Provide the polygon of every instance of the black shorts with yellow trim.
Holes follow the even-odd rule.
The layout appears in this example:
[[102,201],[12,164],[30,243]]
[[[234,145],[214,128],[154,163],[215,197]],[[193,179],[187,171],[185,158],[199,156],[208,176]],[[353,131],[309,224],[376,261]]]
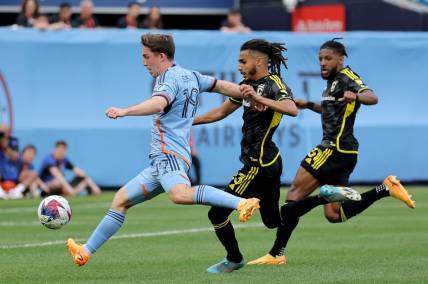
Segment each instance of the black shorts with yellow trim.
[[226,188],[225,191],[234,195],[245,198],[256,197],[260,199],[264,199],[272,197],[276,198],[277,191],[279,199],[279,191],[281,184],[280,178],[282,173],[282,160],[280,156],[275,162],[266,167],[262,167],[258,164],[252,165],[244,165],[232,179]]
[[357,154],[347,154],[338,152],[336,148],[332,147],[327,147],[320,145],[318,145],[310,151],[310,153],[301,161],[301,166],[307,170],[310,174],[316,178],[321,185],[325,184],[347,186],[349,185],[349,178],[357,163]]

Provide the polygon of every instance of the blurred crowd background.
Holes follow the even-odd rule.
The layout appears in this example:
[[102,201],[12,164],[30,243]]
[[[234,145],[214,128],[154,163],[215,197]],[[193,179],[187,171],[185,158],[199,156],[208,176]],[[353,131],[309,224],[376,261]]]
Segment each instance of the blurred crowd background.
[[[428,57],[426,52],[427,38],[422,32],[428,30],[428,0],[422,0],[188,0],[184,1],[160,0],[0,0],[0,200],[59,194],[70,196],[101,193],[99,186],[116,187],[143,168],[146,155],[142,141],[149,136],[147,121],[126,120],[117,126],[104,121],[103,110],[109,104],[133,105],[141,94],[150,92],[151,80],[142,70],[139,47],[139,36],[147,30],[172,33],[177,41],[177,59],[185,66],[224,79],[237,82],[239,75],[236,70],[238,48],[243,41],[256,36],[286,43],[291,60],[286,75],[286,81],[298,96],[318,96],[324,83],[319,77],[317,54],[320,43],[339,34],[350,48],[350,61],[380,95],[381,104],[374,113],[361,115],[360,138],[372,141],[364,144],[366,148],[355,174],[357,180],[371,182],[393,169],[409,180],[427,180],[425,160],[417,150],[426,145],[428,124],[422,104],[405,106],[406,102],[422,100]],[[237,115],[228,123],[196,129],[192,152],[195,167],[192,176],[195,183],[225,184],[238,161],[240,121]],[[319,139],[319,119],[306,114],[280,130],[279,145],[287,151],[286,168],[293,168],[305,151]],[[224,155],[237,157],[222,168],[216,167],[218,150]],[[387,145],[371,139],[374,134],[387,138],[397,132],[404,133],[400,139],[392,138]],[[201,109],[205,111],[222,100],[201,97]],[[380,162],[380,172],[374,170],[372,160],[376,156]],[[131,154],[134,159],[125,160],[121,166],[106,161],[120,161]],[[392,164],[384,157],[394,157],[402,162]],[[200,146],[203,159],[199,160],[196,145]],[[400,147],[412,150],[405,153],[396,153]],[[68,154],[69,144],[73,154],[73,163]],[[283,181],[290,182],[288,170]],[[412,99],[400,100],[404,94]],[[362,31],[377,31],[382,33],[368,33]],[[75,165],[74,156],[80,167]]]
[[[192,0],[183,1],[161,0],[141,0],[137,1],[121,0],[114,1],[108,0],[71,0],[67,1],[59,0],[2,0],[0,4],[0,26],[12,26],[59,29],[66,28],[137,28],[160,29],[205,29],[213,30],[228,27],[233,31],[246,32],[251,30],[312,31],[327,28],[322,26],[337,27],[337,22],[342,22],[342,29],[347,31],[364,30],[407,31],[428,31],[427,0],[265,0],[224,0],[214,1]],[[312,20],[309,28],[300,23],[302,19],[307,21]],[[244,26],[240,27],[243,22]]]

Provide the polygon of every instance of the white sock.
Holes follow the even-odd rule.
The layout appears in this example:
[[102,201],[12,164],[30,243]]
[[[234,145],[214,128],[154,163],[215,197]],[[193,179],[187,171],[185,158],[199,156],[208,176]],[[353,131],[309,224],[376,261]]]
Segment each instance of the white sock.
[[2,187],[0,185],[0,199],[8,199],[8,194],[4,191]]
[[18,184],[16,187],[9,191],[9,197],[12,199],[18,199],[23,198],[23,194],[21,193],[25,190],[25,186],[22,184]]
[[13,189],[20,193],[23,193],[25,191],[25,187],[24,185],[20,183],[21,184],[19,184]]

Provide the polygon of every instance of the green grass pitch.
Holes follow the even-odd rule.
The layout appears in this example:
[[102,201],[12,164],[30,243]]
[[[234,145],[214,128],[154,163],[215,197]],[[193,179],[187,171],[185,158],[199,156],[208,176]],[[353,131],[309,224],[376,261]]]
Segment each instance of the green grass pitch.
[[[69,199],[73,212],[72,222],[58,231],[46,229],[38,223],[36,213],[39,200],[0,201],[0,283],[389,283],[428,283],[428,187],[408,187],[417,202],[416,210],[408,209],[405,204],[391,198],[386,198],[377,202],[365,212],[343,224],[330,224],[324,219],[322,209],[318,207],[302,218],[289,244],[287,252],[288,264],[280,267],[264,266],[246,266],[240,270],[227,275],[210,275],[205,272],[206,268],[224,257],[224,251],[211,230],[207,216],[208,206],[175,206],[163,195],[130,210],[124,225],[115,238],[106,243],[93,257],[85,267],[79,268],[72,263],[65,246],[65,240],[70,236],[84,242],[108,209],[113,193],[106,193],[100,197],[74,198]],[[258,213],[248,224],[240,224],[236,231],[240,246],[247,261],[266,253],[271,246],[275,231],[263,228]],[[232,217],[234,225],[238,224],[236,212]]]

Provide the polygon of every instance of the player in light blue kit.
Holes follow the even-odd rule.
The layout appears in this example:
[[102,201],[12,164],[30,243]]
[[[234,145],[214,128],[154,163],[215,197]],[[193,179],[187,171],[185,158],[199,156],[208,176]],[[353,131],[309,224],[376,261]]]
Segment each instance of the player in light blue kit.
[[81,266],[87,263],[92,254],[96,252],[105,242],[119,230],[124,221],[127,210],[132,206],[150,199],[165,191],[173,202],[179,204],[200,204],[230,208],[238,210],[240,221],[245,222],[251,218],[253,211],[260,207],[258,198],[243,199],[207,185],[202,185],[191,187],[187,174],[191,161],[189,141],[190,130],[198,105],[198,95],[203,92],[218,92],[232,97],[241,98],[239,86],[232,83],[205,76],[195,71],[185,69],[173,63],[175,48],[173,39],[171,35],[152,34],[144,34],[141,39],[143,47],[143,63],[151,75],[157,79],[151,98],[139,104],[126,108],[111,107],[105,112],[108,117],[114,119],[127,116],[134,116],[153,115],[151,147],[149,158],[150,165],[118,191],[115,195],[110,209],[89,238],[86,244],[82,245],[75,243],[73,239],[68,239],[67,246],[75,264]]

